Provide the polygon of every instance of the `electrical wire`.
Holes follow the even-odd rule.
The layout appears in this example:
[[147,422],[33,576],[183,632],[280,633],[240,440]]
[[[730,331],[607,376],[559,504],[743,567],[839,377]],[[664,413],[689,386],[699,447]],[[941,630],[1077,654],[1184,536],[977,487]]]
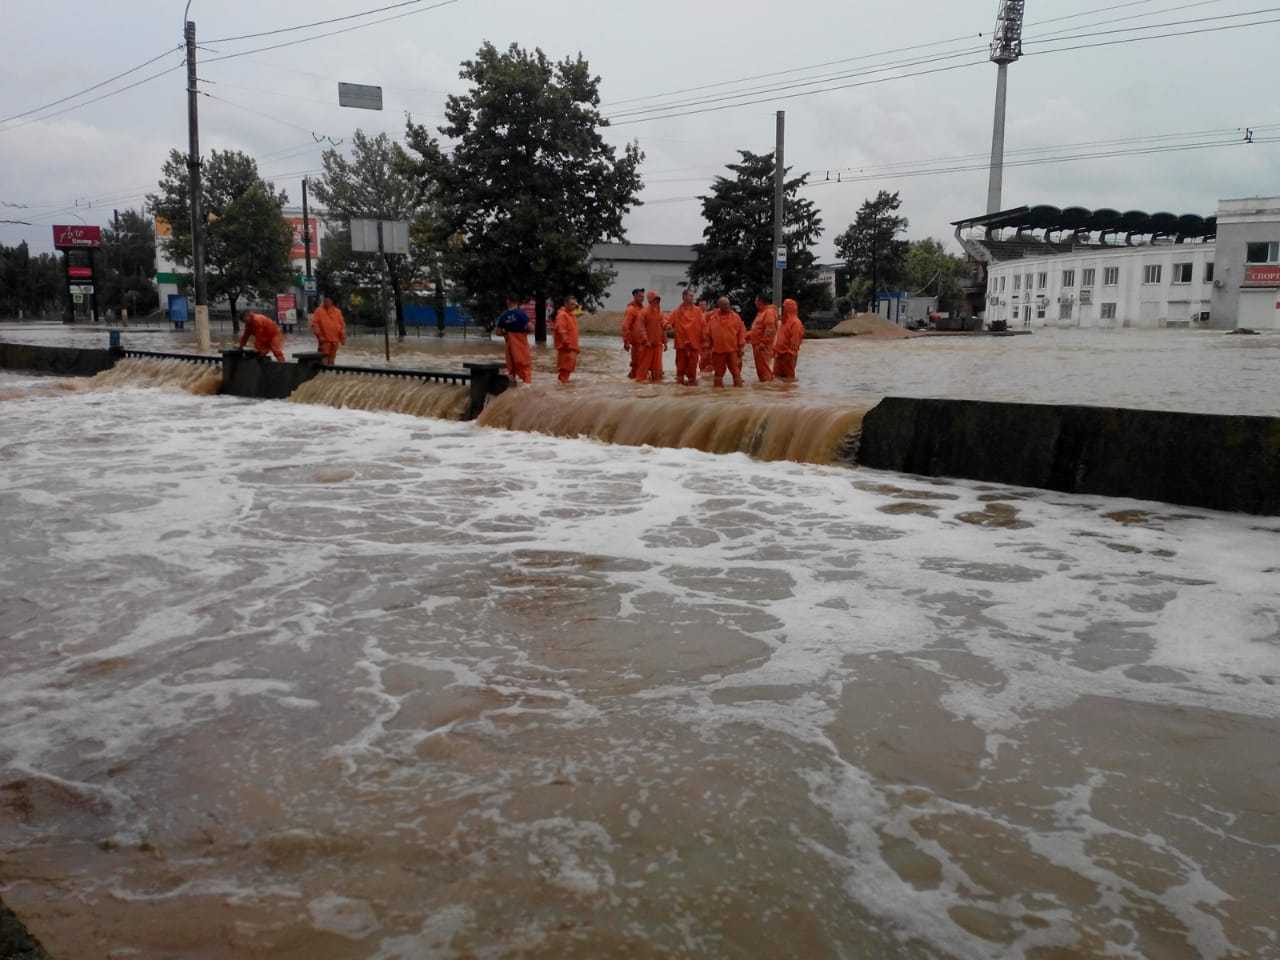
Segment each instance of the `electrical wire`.
[[461,0],[440,0],[431,6],[404,12],[376,20],[350,26],[327,32],[242,51],[234,52],[206,59],[202,63],[213,63],[296,45],[340,35],[368,27],[435,10],[461,2]]
[[128,91],[149,82],[172,73],[185,67],[185,57],[183,62],[174,66],[117,89],[80,103],[71,105],[60,110],[27,119],[22,122],[0,129],[0,135],[2,135],[35,123],[39,123],[85,107]]
[[93,91],[139,71],[162,59],[182,49],[182,45],[178,45],[163,52],[137,65],[104,80],[71,94],[50,102],[4,118],[0,118],[0,124],[31,115],[59,105]]
[[211,43],[228,43],[267,36],[277,35],[283,33],[357,19],[394,9],[421,4],[426,0],[403,0],[399,2],[347,15],[254,33],[212,39],[204,42]]

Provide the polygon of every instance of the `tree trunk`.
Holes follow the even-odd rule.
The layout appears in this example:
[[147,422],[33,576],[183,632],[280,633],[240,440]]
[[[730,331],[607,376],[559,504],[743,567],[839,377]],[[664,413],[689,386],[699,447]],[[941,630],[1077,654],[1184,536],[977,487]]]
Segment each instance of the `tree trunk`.
[[544,291],[539,287],[534,291],[535,305],[535,342],[540,345],[546,344],[547,338],[546,307]]
[[444,337],[446,330],[446,303],[442,277],[438,272],[434,279],[434,304],[437,320],[437,327],[439,336]]
[[228,301],[230,309],[233,331],[233,336],[238,338],[240,331],[239,315],[237,308],[239,294],[228,294]]
[[394,263],[391,255],[385,255],[387,263],[387,268],[394,299],[397,335],[400,340],[404,340],[408,334],[405,324],[403,298],[400,279],[394,268]]

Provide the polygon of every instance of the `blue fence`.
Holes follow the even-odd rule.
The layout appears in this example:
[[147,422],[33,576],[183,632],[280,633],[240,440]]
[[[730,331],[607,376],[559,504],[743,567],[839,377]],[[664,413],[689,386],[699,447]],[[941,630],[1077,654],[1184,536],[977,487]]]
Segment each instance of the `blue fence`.
[[[406,304],[404,311],[406,326],[436,327],[438,322],[435,308],[429,305],[417,304]],[[461,327],[465,325],[475,326],[475,322],[462,307],[455,305],[447,305],[445,313],[445,327]]]

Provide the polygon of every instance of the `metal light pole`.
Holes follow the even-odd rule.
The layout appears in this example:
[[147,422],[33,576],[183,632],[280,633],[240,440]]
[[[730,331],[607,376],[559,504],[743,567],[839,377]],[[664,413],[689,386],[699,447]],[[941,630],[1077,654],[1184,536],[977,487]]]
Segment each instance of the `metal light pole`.
[[204,258],[204,222],[201,207],[201,165],[199,149],[198,113],[197,103],[198,95],[196,68],[196,23],[187,19],[184,29],[186,47],[189,136],[188,162],[192,235],[192,256],[196,303],[195,316],[198,351],[207,352],[210,348],[209,315]]
[[998,66],[987,209],[988,214],[998,212],[1002,206],[1002,194],[1008,65],[1021,57],[1022,30],[1025,0],[1001,0],[991,46],[990,60]]
[[774,228],[773,235],[774,257],[773,282],[773,302],[775,309],[780,312],[782,307],[783,277],[786,264],[786,249],[784,239],[785,193],[785,166],[784,157],[785,135],[785,111],[777,111],[774,186]]

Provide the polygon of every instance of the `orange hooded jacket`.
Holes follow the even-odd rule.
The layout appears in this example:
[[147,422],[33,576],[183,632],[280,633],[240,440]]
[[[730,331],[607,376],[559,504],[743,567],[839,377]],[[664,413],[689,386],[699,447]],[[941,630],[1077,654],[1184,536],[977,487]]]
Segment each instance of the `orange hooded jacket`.
[[740,316],[732,310],[722,311],[718,309],[710,313],[707,324],[707,331],[711,344],[713,354],[738,353],[744,349],[747,341],[745,326]]
[[311,330],[319,341],[345,344],[345,321],[343,315],[336,305],[327,307],[323,304],[312,313],[310,325]]
[[555,316],[553,330],[555,350],[564,351],[580,352],[579,343],[579,327],[577,319],[571,311],[562,307]]
[[668,322],[675,330],[675,343],[677,349],[702,349],[706,336],[706,323],[703,312],[696,304],[682,304],[671,313]]
[[775,308],[770,304],[757,312],[746,340],[754,346],[768,350],[772,349],[778,326]]
[[804,328],[798,314],[798,303],[793,299],[786,299],[783,304],[783,319],[775,340],[774,349],[775,353],[782,355],[798,355],[801,343],[804,337]]

